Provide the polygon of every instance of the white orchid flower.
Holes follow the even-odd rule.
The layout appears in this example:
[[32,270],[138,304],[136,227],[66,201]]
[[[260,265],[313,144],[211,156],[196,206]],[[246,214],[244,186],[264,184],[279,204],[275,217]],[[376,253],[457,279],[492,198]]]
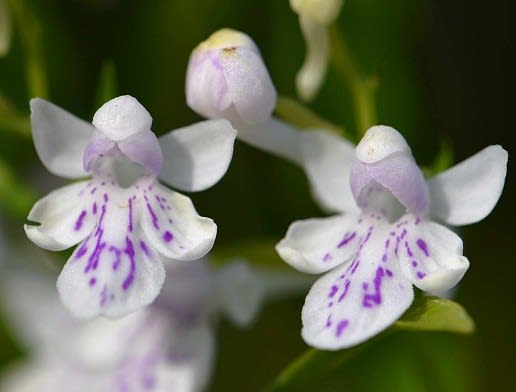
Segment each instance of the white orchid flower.
[[152,118],[145,108],[132,96],[120,96],[106,103],[95,113],[92,124],[83,121],[47,101],[37,98],[30,101],[32,132],[37,153],[48,170],[59,176],[72,179],[92,176],[88,180],[80,181],[53,191],[35,204],[28,216],[29,221],[40,223],[24,225],[27,236],[40,247],[54,251],[66,249],[79,244],[64,267],[57,281],[57,287],[63,303],[76,317],[89,318],[102,314],[111,317],[120,317],[151,303],[158,294],[165,279],[164,262],[195,260],[207,253],[213,245],[217,229],[213,220],[198,215],[190,199],[161,185],[157,177],[179,189],[190,191],[203,190],[215,184],[225,173],[231,160],[236,132],[226,120],[202,122],[170,132],[158,139],[150,129]]
[[327,70],[329,55],[329,40],[327,28],[332,23],[338,18],[343,4],[343,0],[290,0],[291,9],[299,15],[299,19],[301,30],[306,42],[307,48],[307,53],[303,64],[296,77],[296,85],[299,95],[303,100],[308,101],[312,100],[318,92],[323,82]]
[[[236,326],[243,327],[250,325],[258,313],[264,300],[286,289],[291,295],[307,288],[305,277],[274,271],[254,270],[245,262],[236,261],[215,269],[206,260],[194,263],[167,264],[168,277],[161,293],[152,305],[119,320],[99,319],[84,322],[71,317],[63,308],[48,276],[17,270],[4,273],[3,296],[8,318],[20,339],[28,348],[29,358],[8,370],[0,383],[0,390],[7,392],[39,391],[44,392],[65,391],[80,392],[171,391],[192,392],[204,390],[209,382],[214,365],[216,325],[220,315],[225,314]],[[271,288],[271,275],[278,278]]]
[[418,167],[404,138],[395,129],[384,126],[375,126],[370,129],[356,148],[345,141],[334,136],[317,132],[303,133],[302,149],[304,153],[306,171],[316,197],[327,209],[339,212],[336,216],[294,222],[289,228],[286,237],[276,246],[280,256],[294,268],[309,273],[325,273],[313,286],[308,295],[302,312],[303,338],[310,345],[321,349],[336,350],[356,345],[377,334],[393,323],[411,305],[414,296],[412,284],[424,291],[443,291],[451,288],[461,279],[470,263],[463,255],[462,239],[452,231],[434,220],[453,226],[466,225],[480,221],[488,215],[497,203],[504,185],[508,153],[501,146],[489,146],[472,157],[427,181]]
[[299,132],[294,128],[271,116],[276,104],[277,94],[268,72],[256,44],[247,34],[230,29],[221,29],[214,33],[205,41],[199,44],[192,52],[188,66],[186,80],[186,94],[188,106],[203,117],[211,119],[227,119],[238,132],[238,138],[249,144],[299,164],[301,160],[298,144]]

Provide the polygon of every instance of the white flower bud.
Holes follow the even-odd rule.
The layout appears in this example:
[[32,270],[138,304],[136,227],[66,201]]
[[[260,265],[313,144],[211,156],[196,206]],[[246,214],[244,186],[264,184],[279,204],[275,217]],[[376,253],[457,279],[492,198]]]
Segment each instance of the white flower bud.
[[277,95],[267,70],[264,64],[257,47],[250,37],[240,32],[229,29],[223,29],[216,32],[195,48],[190,57],[187,73],[186,84],[186,96],[189,107],[204,117],[212,119],[224,118],[234,123],[252,124],[268,120],[275,106]]

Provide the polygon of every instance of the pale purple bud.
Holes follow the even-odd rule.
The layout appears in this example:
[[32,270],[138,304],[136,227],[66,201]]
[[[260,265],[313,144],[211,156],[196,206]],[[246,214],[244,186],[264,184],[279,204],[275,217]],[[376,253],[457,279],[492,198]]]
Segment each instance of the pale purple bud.
[[245,34],[231,29],[221,29],[213,34],[194,49],[190,57],[186,80],[186,91],[187,103],[190,108],[206,118],[213,119],[225,118],[234,123],[252,124],[268,120],[275,106],[277,95],[267,70],[257,47],[251,38]]

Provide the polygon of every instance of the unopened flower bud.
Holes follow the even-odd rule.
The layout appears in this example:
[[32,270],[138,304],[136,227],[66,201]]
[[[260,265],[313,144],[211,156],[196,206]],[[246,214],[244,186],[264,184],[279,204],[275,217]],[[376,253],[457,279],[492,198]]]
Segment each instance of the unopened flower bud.
[[267,120],[271,115],[276,103],[276,92],[258,49],[252,39],[244,33],[229,29],[221,29],[213,34],[205,41],[198,45],[191,54],[187,71],[186,88],[186,96],[189,107],[204,117],[212,119],[225,118],[236,124],[252,124]]

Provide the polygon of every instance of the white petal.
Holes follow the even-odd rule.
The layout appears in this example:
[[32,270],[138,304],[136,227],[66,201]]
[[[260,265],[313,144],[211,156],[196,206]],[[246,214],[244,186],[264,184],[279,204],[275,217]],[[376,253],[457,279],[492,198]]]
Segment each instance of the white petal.
[[32,133],[37,154],[47,169],[56,175],[68,178],[78,178],[87,175],[83,168],[83,155],[87,145],[95,129],[92,125],[74,116],[68,112],[51,103],[39,98],[35,98],[30,101],[31,115]]
[[413,299],[412,285],[401,272],[397,260],[393,259],[382,261],[384,230],[376,227],[368,244],[363,243],[351,264],[342,266],[326,274],[316,282],[306,298],[302,313],[303,328],[302,333],[303,339],[310,345],[319,349],[335,350],[349,347],[358,344],[379,333],[393,323],[410,305]]
[[315,199],[324,209],[334,212],[359,212],[351,192],[350,181],[350,173],[351,167],[354,157],[354,146],[350,143],[343,139],[322,131],[310,131],[302,133],[300,143],[304,168],[308,177]]
[[318,273],[327,271],[349,260],[355,253],[361,240],[368,237],[372,228],[368,222],[355,215],[340,215],[328,218],[311,219],[294,222],[289,228],[285,237],[277,244],[276,249],[283,260],[300,271],[310,273]]
[[268,152],[298,164],[302,164],[302,158],[299,145],[299,139],[303,133],[286,123],[275,118],[271,118],[263,122],[251,125],[243,124],[234,124],[238,131],[238,138],[243,141],[257,148]]
[[507,167],[508,153],[500,146],[494,145],[486,148],[448,170],[428,180],[431,202],[431,214],[436,217],[451,225],[464,225],[477,222],[485,218],[492,210],[496,204],[503,190]]
[[102,191],[97,193],[100,197],[97,203],[96,215],[98,219],[96,227],[91,233],[76,249],[64,267],[58,279],[57,287],[63,303],[77,318],[89,318],[102,314],[113,318],[120,317],[152,302],[158,294],[165,278],[165,272],[161,257],[154,249],[150,241],[144,236],[138,223],[140,216],[139,208],[132,204],[145,204],[141,197],[130,196],[135,189],[122,189],[115,187],[108,187],[106,192]]
[[226,172],[232,159],[233,147],[237,132],[233,129],[228,121],[222,119],[202,122],[170,132],[159,139],[164,155],[164,163],[160,178],[165,182],[179,189],[189,191],[199,191],[209,188],[219,181]]
[[94,189],[91,182],[84,181],[66,186],[53,191],[35,204],[29,213],[28,220],[41,223],[41,225],[26,224],[25,229],[27,236],[40,247],[51,250],[62,250],[70,247],[78,243],[86,237],[92,231],[97,219],[90,209],[91,190]]
[[166,363],[162,363],[157,369],[158,391],[163,392],[174,390],[188,392],[196,392],[205,390],[210,380],[212,374],[215,350],[215,337],[213,327],[208,324],[201,324],[196,327],[181,331],[183,333],[172,333],[172,340],[171,351],[169,354],[169,359]]
[[411,150],[403,136],[398,131],[391,127],[382,125],[379,125],[369,128],[357,146],[355,152],[356,156],[361,162],[369,164],[380,161],[394,153],[401,152],[405,154],[412,155]]
[[10,269],[4,268],[2,272],[1,297],[3,308],[6,312],[6,320],[13,331],[25,348],[30,350],[34,353],[44,353],[55,350],[56,344],[63,333],[67,333],[68,329],[64,329],[61,320],[72,321],[61,304],[55,288],[55,278],[49,274],[23,269]]
[[216,287],[219,305],[221,309],[234,324],[241,327],[249,325],[255,318],[260,310],[266,295],[265,288],[265,283],[251,268],[247,263],[241,262],[233,262],[219,269],[216,276]]
[[309,16],[300,15],[300,26],[307,45],[307,53],[303,64],[296,77],[296,85],[298,93],[303,100],[308,101],[312,100],[319,90],[326,74],[328,62],[328,34],[326,26],[319,23]]
[[450,289],[460,281],[469,266],[469,260],[463,256],[462,240],[455,233],[443,226],[433,222],[421,221],[413,216],[407,215],[400,219],[398,224],[399,248],[397,254],[400,259],[401,268],[406,276],[419,288],[426,291],[442,291]]
[[149,132],[152,124],[152,118],[148,111],[133,97],[128,95],[124,95],[112,99],[101,106],[94,115],[92,122],[96,129],[102,132],[105,136],[114,141],[119,141],[140,132]]
[[276,91],[261,57],[256,51],[248,48],[239,47],[232,50],[221,50],[219,59],[222,65],[224,74],[232,103],[243,121],[250,124],[264,121],[269,118],[276,104]]
[[142,334],[139,334],[134,342],[135,348],[130,350],[134,352],[127,358],[115,375],[114,381],[119,390],[138,391],[151,390],[161,392],[175,391],[194,392],[200,391],[205,389],[210,378],[213,366],[214,346],[214,332],[209,324],[200,324],[188,328],[184,328],[170,324],[168,329],[161,332],[147,328],[144,331],[146,335],[153,335],[154,339],[142,339]]
[[168,259],[185,261],[197,259],[205,255],[212,247],[216,236],[217,228],[213,220],[198,215],[190,199],[157,183],[152,189],[146,190],[145,201],[139,205],[142,228],[152,247]]
[[5,392],[32,392],[36,391],[45,392],[59,391],[76,392],[107,391],[107,383],[109,374],[105,371],[92,370],[76,366],[65,359],[42,357],[44,358],[29,359],[27,363],[21,364],[9,369],[4,376],[0,386],[0,391]]

